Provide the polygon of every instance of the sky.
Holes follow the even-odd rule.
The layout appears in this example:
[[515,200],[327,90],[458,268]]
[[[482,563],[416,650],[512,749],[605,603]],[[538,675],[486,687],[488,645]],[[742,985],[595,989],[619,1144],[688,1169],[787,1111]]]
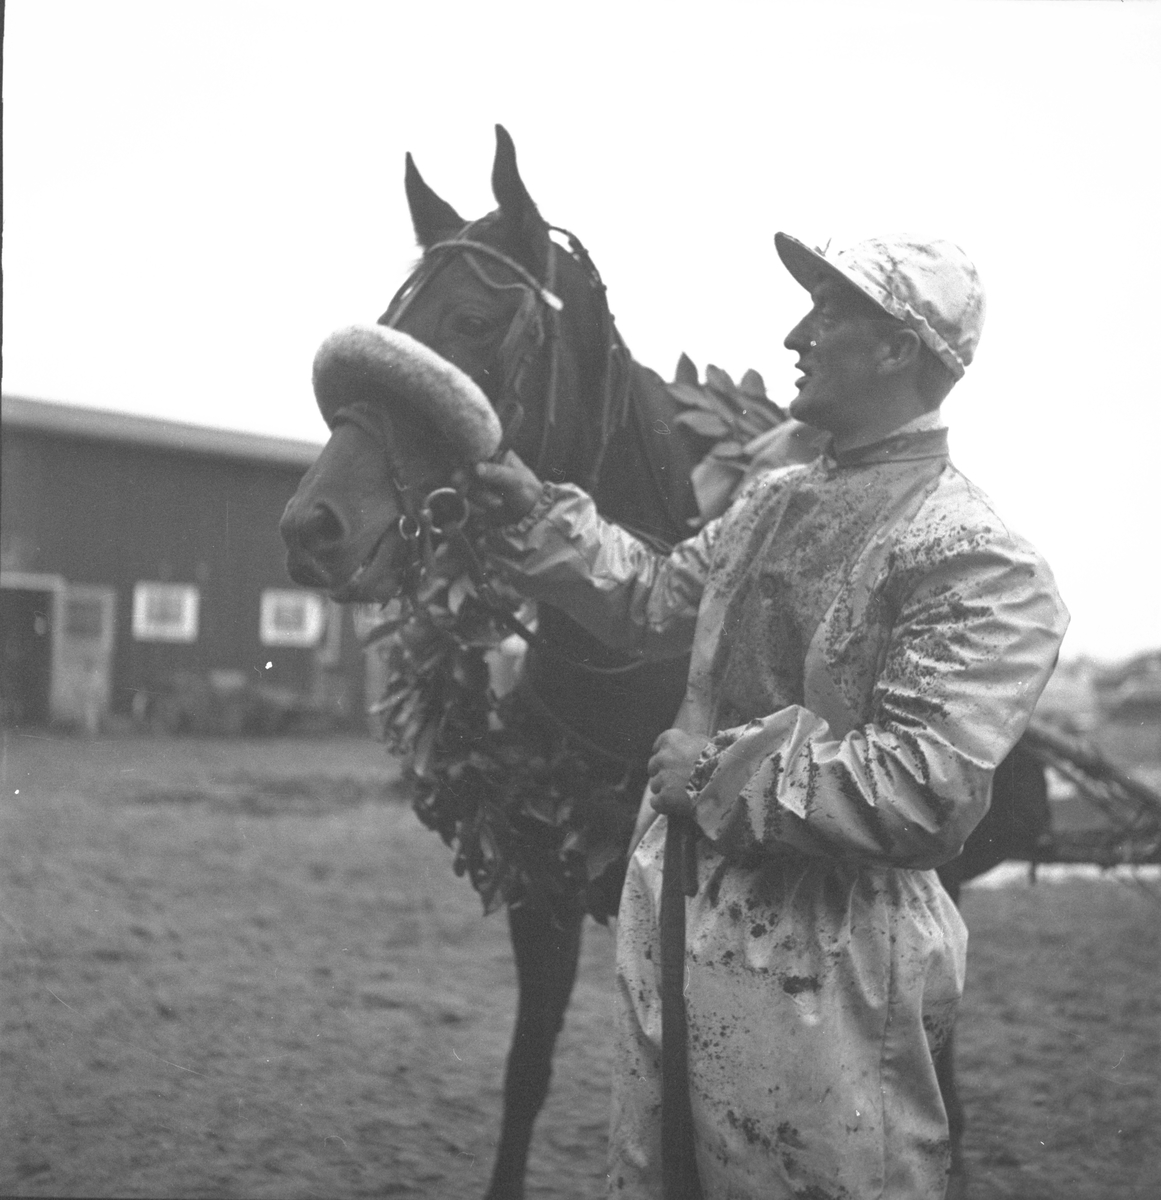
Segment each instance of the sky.
[[794,358],[781,341],[809,305],[773,252],[774,230],[835,247],[877,234],[907,231],[952,238],[975,260],[988,291],[988,317],[977,358],[944,407],[955,462],[1051,563],[1073,618],[1063,655],[1112,659],[1160,645],[1161,390],[1153,364],[1161,318],[1161,155],[1161,4],[1079,0],[925,0],[921,3],[633,2],[353,3],[7,0],[4,48],[4,393],[321,442],[327,434],[309,389],[313,351],[333,328],[378,317],[417,254],[401,183],[408,149],[429,183],[467,218],[487,212],[496,121],[514,135],[523,178],[546,218],[579,234],[604,277],[620,330],[637,358],[669,378],[681,351],[732,373],[757,368],[776,402],[793,398]]

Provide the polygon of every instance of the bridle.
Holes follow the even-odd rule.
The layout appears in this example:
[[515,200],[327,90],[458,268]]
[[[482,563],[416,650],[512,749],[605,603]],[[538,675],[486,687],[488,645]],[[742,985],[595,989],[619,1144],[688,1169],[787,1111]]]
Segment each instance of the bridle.
[[[388,475],[400,513],[396,531],[409,550],[403,570],[402,590],[414,599],[417,595],[424,569],[431,564],[437,543],[461,532],[470,515],[466,497],[455,487],[443,486],[430,490],[419,502],[414,485],[402,482],[398,463],[395,458],[392,422],[388,414],[363,400],[342,408],[329,417],[332,430],[342,424],[354,425],[380,449],[388,464]],[[374,560],[391,529],[387,527],[344,586],[348,591],[357,585]]]
[[[572,232],[555,225],[546,228],[567,238],[567,248],[549,238],[545,280],[541,281],[527,267],[495,247],[472,236],[482,223],[468,225],[461,236],[438,242],[427,248],[414,273],[402,284],[379,323],[395,328],[414,302],[451,261],[461,257],[478,280],[493,292],[519,289],[524,295],[499,345],[498,356],[505,369],[499,388],[491,398],[504,431],[504,446],[511,444],[526,414],[523,392],[529,369],[548,344],[549,361],[541,439],[533,469],[542,473],[550,435],[558,416],[561,345],[560,318],[565,303],[556,293],[557,253],[566,253],[580,266],[598,302],[604,358],[601,371],[599,448],[582,484],[591,492],[597,483],[610,435],[629,417],[629,355],[608,308],[605,285],[582,242]],[[501,282],[492,277],[481,263],[481,258],[502,266],[515,278],[512,282]]]
[[[356,426],[378,446],[389,463],[389,477],[401,512],[396,529],[408,549],[408,559],[403,568],[402,592],[417,606],[425,570],[433,564],[436,548],[442,541],[452,545],[464,563],[476,590],[478,603],[504,627],[549,657],[588,674],[603,676],[621,675],[639,669],[645,660],[637,658],[621,666],[599,667],[564,655],[518,618],[496,594],[475,546],[465,530],[471,512],[464,493],[452,486],[433,488],[417,505],[412,486],[401,482],[394,457],[389,417],[381,413],[371,414],[365,401],[339,410],[330,418],[333,427],[345,422]],[[373,562],[391,528],[386,529],[344,587],[353,589]]]
[[[524,418],[526,410],[522,394],[530,367],[548,345],[548,375],[541,440],[534,469],[541,472],[557,416],[561,346],[560,316],[565,304],[555,292],[557,253],[567,253],[581,268],[598,301],[604,350],[598,449],[584,482],[588,491],[595,488],[612,433],[628,419],[630,394],[629,355],[608,308],[605,285],[582,242],[567,229],[547,226],[568,240],[568,249],[550,238],[546,278],[543,282],[517,260],[470,235],[476,227],[469,225],[462,236],[428,246],[420,263],[396,293],[379,323],[395,329],[412,304],[455,258],[461,257],[478,280],[494,292],[517,288],[524,294],[497,351],[505,374],[493,402],[503,430],[501,449],[511,443]],[[394,455],[390,417],[381,409],[359,401],[330,415],[332,429],[345,422],[356,426],[380,448],[389,463],[389,476],[401,514],[396,529],[409,550],[403,573],[403,592],[415,600],[438,543],[453,540],[464,558],[482,603],[510,630],[553,657],[566,658],[510,613],[493,591],[475,548],[464,530],[471,513],[464,493],[450,485],[433,489],[420,499],[412,485],[404,484]],[[623,666],[601,668],[567,659],[568,664],[599,675],[618,675],[640,667],[638,659]],[[346,586],[354,587],[377,554],[390,529],[380,537]],[[497,281],[480,261],[500,265],[514,277],[513,282]]]

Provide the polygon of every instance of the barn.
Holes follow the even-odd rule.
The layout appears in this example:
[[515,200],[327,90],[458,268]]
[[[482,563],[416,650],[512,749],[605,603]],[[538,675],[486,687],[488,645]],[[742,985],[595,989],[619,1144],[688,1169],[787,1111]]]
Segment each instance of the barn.
[[283,508],[321,447],[312,444],[8,396],[3,398],[0,514],[0,620],[3,642],[0,670],[0,717],[6,725],[64,723],[95,730],[117,716],[214,732],[285,726],[310,715],[333,722],[357,721],[362,708],[361,656],[347,611],[288,581],[278,524]]

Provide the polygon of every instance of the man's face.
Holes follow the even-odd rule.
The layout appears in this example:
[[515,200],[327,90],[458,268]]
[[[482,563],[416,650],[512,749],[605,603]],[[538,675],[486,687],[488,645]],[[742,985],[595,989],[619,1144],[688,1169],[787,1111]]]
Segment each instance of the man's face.
[[860,424],[868,415],[866,408],[877,381],[878,351],[883,342],[884,324],[891,319],[855,287],[833,279],[825,279],[811,289],[812,309],[785,338],[784,345],[798,354],[797,368],[803,373],[796,383],[798,394],[789,407],[791,416],[832,433],[843,433]]

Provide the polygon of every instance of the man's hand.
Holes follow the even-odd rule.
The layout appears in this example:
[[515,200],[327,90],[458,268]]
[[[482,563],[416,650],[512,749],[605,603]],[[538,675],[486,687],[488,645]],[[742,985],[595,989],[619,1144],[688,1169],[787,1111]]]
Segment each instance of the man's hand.
[[501,526],[516,523],[530,512],[540,497],[542,490],[542,482],[513,451],[509,450],[501,462],[483,462],[476,465],[474,485],[469,497],[484,513],[492,524]]
[[686,788],[694,766],[708,742],[707,738],[691,735],[681,730],[672,728],[661,733],[655,741],[648,767],[650,778],[649,788],[654,795],[651,806],[660,813],[693,817],[694,803],[687,793]]

